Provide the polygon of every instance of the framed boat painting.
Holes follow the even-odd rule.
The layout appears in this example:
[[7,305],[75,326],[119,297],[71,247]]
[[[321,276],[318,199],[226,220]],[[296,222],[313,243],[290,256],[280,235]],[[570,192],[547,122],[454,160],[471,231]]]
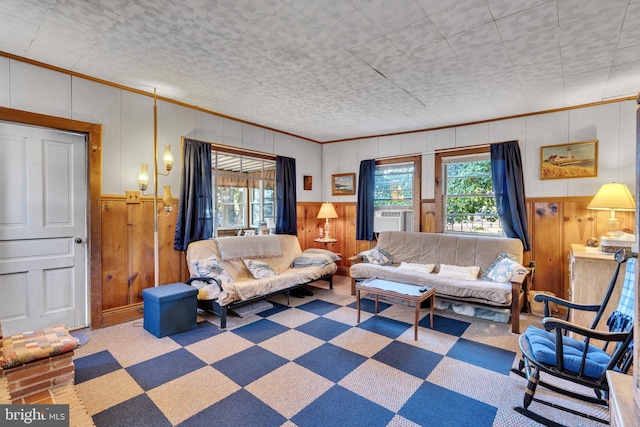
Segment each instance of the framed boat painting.
[[593,177],[597,177],[598,155],[598,140],[587,141],[541,147],[540,168],[540,180],[578,178]]

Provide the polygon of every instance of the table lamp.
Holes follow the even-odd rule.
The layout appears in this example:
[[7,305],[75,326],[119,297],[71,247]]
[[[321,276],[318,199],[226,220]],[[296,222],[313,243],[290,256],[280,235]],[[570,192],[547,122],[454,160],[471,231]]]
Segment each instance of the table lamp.
[[324,238],[327,239],[331,238],[330,233],[330,229],[329,218],[337,218],[338,215],[332,203],[326,202],[321,205],[321,207],[317,217],[319,219],[325,219],[324,230]]
[[588,205],[586,209],[603,210],[609,210],[611,215],[607,222],[607,237],[615,238],[618,234],[619,226],[619,221],[615,216],[616,210],[625,211],[635,211],[636,204],[634,199],[626,185],[621,183],[609,183],[603,185]]

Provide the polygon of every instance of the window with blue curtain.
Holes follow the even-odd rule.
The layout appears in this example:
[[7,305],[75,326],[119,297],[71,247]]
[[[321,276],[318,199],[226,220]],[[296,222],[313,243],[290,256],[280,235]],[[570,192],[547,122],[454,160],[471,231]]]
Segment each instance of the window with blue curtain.
[[297,203],[296,186],[296,166],[295,159],[278,155],[276,158],[276,234],[286,234],[297,235],[297,224],[296,207]]
[[523,172],[523,168],[520,149],[517,141],[509,141],[490,145],[491,159],[491,168],[494,194],[496,202],[497,212],[500,217],[504,232],[507,237],[518,238],[522,241],[525,251],[530,251],[530,245],[528,231]]
[[213,226],[211,151],[211,144],[184,138],[182,146],[182,162],[180,185],[180,193],[174,242],[174,249],[182,251],[186,250],[189,242],[212,238]]

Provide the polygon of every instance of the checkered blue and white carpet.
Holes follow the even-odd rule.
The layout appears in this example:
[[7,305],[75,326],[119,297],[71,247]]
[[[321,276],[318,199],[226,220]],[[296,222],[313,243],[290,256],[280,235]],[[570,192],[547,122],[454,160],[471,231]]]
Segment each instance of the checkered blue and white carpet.
[[[380,303],[378,316],[373,314],[373,301],[364,299],[361,323],[357,325],[355,299],[349,293],[348,280],[338,280],[334,290],[328,290],[325,281],[309,287],[314,293],[313,297],[291,298],[289,306],[283,296],[271,300],[274,308],[246,318],[228,318],[228,330],[220,330],[218,316],[206,315],[195,330],[159,339],[144,330],[140,322],[132,322],[90,332],[90,341],[76,352],[76,383],[80,396],[97,426],[424,426],[524,426],[537,424],[515,412],[512,407],[521,403],[527,381],[508,372],[518,361],[517,336],[510,333],[510,325],[475,319],[437,311],[433,329],[429,327],[428,309],[422,309],[418,341],[413,340],[413,309],[402,304]],[[592,422],[538,405],[538,411],[566,425],[599,425]],[[607,411],[564,399],[564,405],[608,417]],[[521,329],[539,319],[523,315]],[[538,391],[553,399],[563,399],[549,392]]]

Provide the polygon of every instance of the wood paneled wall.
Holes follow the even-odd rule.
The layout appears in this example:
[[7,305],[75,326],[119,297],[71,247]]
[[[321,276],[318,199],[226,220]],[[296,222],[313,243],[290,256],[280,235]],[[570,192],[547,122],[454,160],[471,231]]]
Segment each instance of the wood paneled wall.
[[[142,299],[142,290],[154,286],[154,229],[153,198],[143,196],[140,204],[127,204],[124,196],[103,196],[101,204],[102,239],[102,327],[141,317]],[[159,283],[164,284],[184,281],[188,275],[183,253],[173,249],[177,207],[176,202],[171,213],[167,214],[160,202],[158,219],[159,265]]]
[[[102,324],[93,327],[103,327],[141,317],[142,299],[142,290],[154,284],[153,233],[153,198],[144,196],[140,204],[126,204],[125,196],[102,196],[101,209],[102,233]],[[600,238],[605,232],[609,212],[586,210],[591,197],[571,197],[573,198],[533,199],[527,202],[530,235],[532,250],[525,254],[525,263],[534,260],[537,265],[533,287],[537,290],[546,290],[566,298],[569,285],[568,257],[571,243],[584,243],[590,237]],[[177,205],[177,201],[168,217],[160,203],[158,224],[160,267],[160,284],[185,281],[188,276],[184,253],[173,249]],[[362,251],[375,246],[375,242],[356,241],[356,204],[335,202],[338,218],[330,220],[332,236],[338,241],[327,248],[341,255],[343,261],[339,263],[339,274],[348,275],[348,263],[346,259]],[[321,202],[302,202],[297,205],[298,236],[302,249],[325,246],[313,241],[319,236],[318,229],[324,227],[324,220],[317,218]],[[434,200],[422,200],[421,205],[420,232],[436,232],[437,215]],[[633,212],[617,212],[616,217],[620,219],[621,229],[633,233],[635,217]]]
[[[569,268],[568,257],[570,252],[571,244],[578,243],[584,244],[590,238],[594,237],[599,240],[607,231],[607,220],[610,215],[608,211],[591,210],[586,209],[592,197],[570,197],[544,200],[540,199],[532,199],[527,202],[527,210],[529,221],[529,229],[532,248],[530,255],[531,260],[536,261],[536,271],[534,279],[534,289],[550,291],[563,298],[568,298],[569,280]],[[620,229],[629,233],[634,233],[635,216],[633,212],[616,212],[616,216],[620,221]]]

